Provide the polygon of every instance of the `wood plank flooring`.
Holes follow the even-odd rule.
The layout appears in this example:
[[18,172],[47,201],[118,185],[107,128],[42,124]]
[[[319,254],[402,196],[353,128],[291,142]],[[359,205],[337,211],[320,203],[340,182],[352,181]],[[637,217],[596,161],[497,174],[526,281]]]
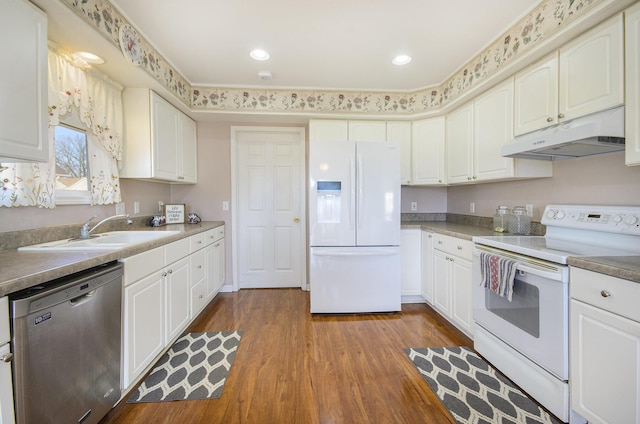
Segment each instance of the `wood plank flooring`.
[[244,332],[222,395],[219,399],[138,404],[126,404],[124,400],[102,420],[100,424],[147,423],[239,423],[255,424],[305,423],[455,423],[451,417],[403,352],[404,347],[471,346],[471,341],[424,304],[404,304],[401,313],[360,315],[310,315],[309,310],[309,293],[298,289],[259,289],[219,294],[186,332],[240,330]]

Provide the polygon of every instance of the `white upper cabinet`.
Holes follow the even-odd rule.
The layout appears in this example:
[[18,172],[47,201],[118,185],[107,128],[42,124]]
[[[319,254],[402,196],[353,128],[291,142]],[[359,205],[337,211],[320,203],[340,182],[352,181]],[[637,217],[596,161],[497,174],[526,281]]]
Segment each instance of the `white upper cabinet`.
[[515,77],[514,134],[520,135],[565,121],[624,104],[624,57],[623,22],[622,15],[617,15],[565,45],[557,52],[550,55],[519,73]]
[[446,184],[445,173],[445,117],[438,117],[414,122],[412,132],[412,185],[442,185]]
[[514,95],[514,135],[520,135],[555,124],[558,118],[558,53],[554,52],[553,54],[523,71],[515,76]]
[[386,141],[387,132],[386,127],[386,121],[348,121],[349,141],[354,141],[358,142],[363,141]]
[[386,141],[391,141],[399,143],[401,151],[401,184],[406,185],[411,184],[412,180],[411,155],[412,155],[411,145],[412,139],[412,126],[411,122],[396,122],[390,121],[386,123]]
[[125,127],[123,168],[120,177],[128,178],[146,179],[180,183],[197,183],[197,144],[196,123],[153,91],[147,89],[129,88],[124,91],[123,98],[125,114]]
[[626,165],[640,165],[640,3],[636,3],[633,7],[629,8],[625,13],[625,24],[626,38],[625,42],[626,50],[626,117],[625,121],[626,127],[625,131]]
[[310,120],[309,125],[309,140],[316,141],[331,141],[348,140],[348,120]]
[[560,49],[559,84],[559,120],[567,120],[610,108],[624,103],[624,49],[623,16],[619,14],[564,46]]
[[473,102],[471,102],[454,111],[446,117],[446,152],[447,182],[451,184],[454,183],[466,183],[473,182],[473,143],[474,121],[474,107]]
[[0,49],[3,55],[3,66],[0,66],[0,161],[48,162],[49,158],[47,135],[48,125],[47,100],[48,95],[47,80],[47,16],[30,2],[25,0],[0,0]]

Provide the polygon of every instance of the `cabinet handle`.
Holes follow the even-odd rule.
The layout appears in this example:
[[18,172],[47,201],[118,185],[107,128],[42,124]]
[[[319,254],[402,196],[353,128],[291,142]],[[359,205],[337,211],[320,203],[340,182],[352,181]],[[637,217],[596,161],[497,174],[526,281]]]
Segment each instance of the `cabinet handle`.
[[202,293],[200,296],[199,294],[199,298],[202,299],[203,297]]
[[220,245],[222,244],[218,243],[213,246],[215,247],[220,247]]
[[197,268],[200,269],[202,268],[202,265],[198,265]]
[[443,243],[443,241],[439,240],[438,243],[440,245],[444,244]]
[[605,290],[602,290],[600,293],[602,297],[607,298],[611,296],[611,293]]
[[428,238],[432,238],[432,235],[430,234],[429,233]]
[[0,356],[0,360],[3,362],[8,363],[12,361],[13,359],[13,353],[10,353]]
[[172,274],[172,269],[171,269],[167,272],[170,274]]
[[560,119],[561,119],[565,117],[565,115],[561,113],[558,115],[559,120]]
[[553,118],[551,117],[549,117],[545,120],[548,122],[552,122],[553,120]]
[[441,183],[444,181],[440,179],[439,178],[438,182]]
[[184,180],[184,177],[182,176],[178,176],[178,180]]
[[163,272],[161,275],[162,277],[166,277],[168,275],[167,272]]
[[472,178],[471,177],[467,177],[467,180],[471,180]]
[[202,244],[202,241],[200,240],[197,241],[198,244]]

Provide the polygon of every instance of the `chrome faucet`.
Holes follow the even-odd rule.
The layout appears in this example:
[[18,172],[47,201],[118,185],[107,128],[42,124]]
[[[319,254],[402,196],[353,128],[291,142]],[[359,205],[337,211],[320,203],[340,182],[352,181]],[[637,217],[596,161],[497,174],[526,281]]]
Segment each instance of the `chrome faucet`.
[[90,233],[94,231],[97,227],[106,222],[115,219],[127,219],[127,224],[130,225],[132,224],[132,220],[130,218],[128,214],[121,214],[112,216],[106,218],[97,223],[93,228],[90,228],[91,221],[97,218],[97,215],[92,216],[92,217],[85,221],[85,223],[81,226],[79,239],[86,239],[90,238]]

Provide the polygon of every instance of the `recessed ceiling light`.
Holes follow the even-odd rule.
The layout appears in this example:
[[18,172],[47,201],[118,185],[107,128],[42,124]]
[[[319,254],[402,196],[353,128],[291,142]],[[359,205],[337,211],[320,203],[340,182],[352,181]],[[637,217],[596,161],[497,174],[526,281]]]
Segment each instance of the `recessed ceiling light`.
[[86,63],[91,64],[98,65],[103,64],[105,63],[104,59],[94,54],[87,52],[77,52],[72,55],[76,58],[83,59]]
[[392,61],[393,64],[399,66],[408,64],[412,59],[410,56],[406,55],[397,55]]
[[260,49],[257,49],[250,52],[250,57],[251,57],[256,60],[263,61],[268,60],[270,57],[269,53],[264,50]]

